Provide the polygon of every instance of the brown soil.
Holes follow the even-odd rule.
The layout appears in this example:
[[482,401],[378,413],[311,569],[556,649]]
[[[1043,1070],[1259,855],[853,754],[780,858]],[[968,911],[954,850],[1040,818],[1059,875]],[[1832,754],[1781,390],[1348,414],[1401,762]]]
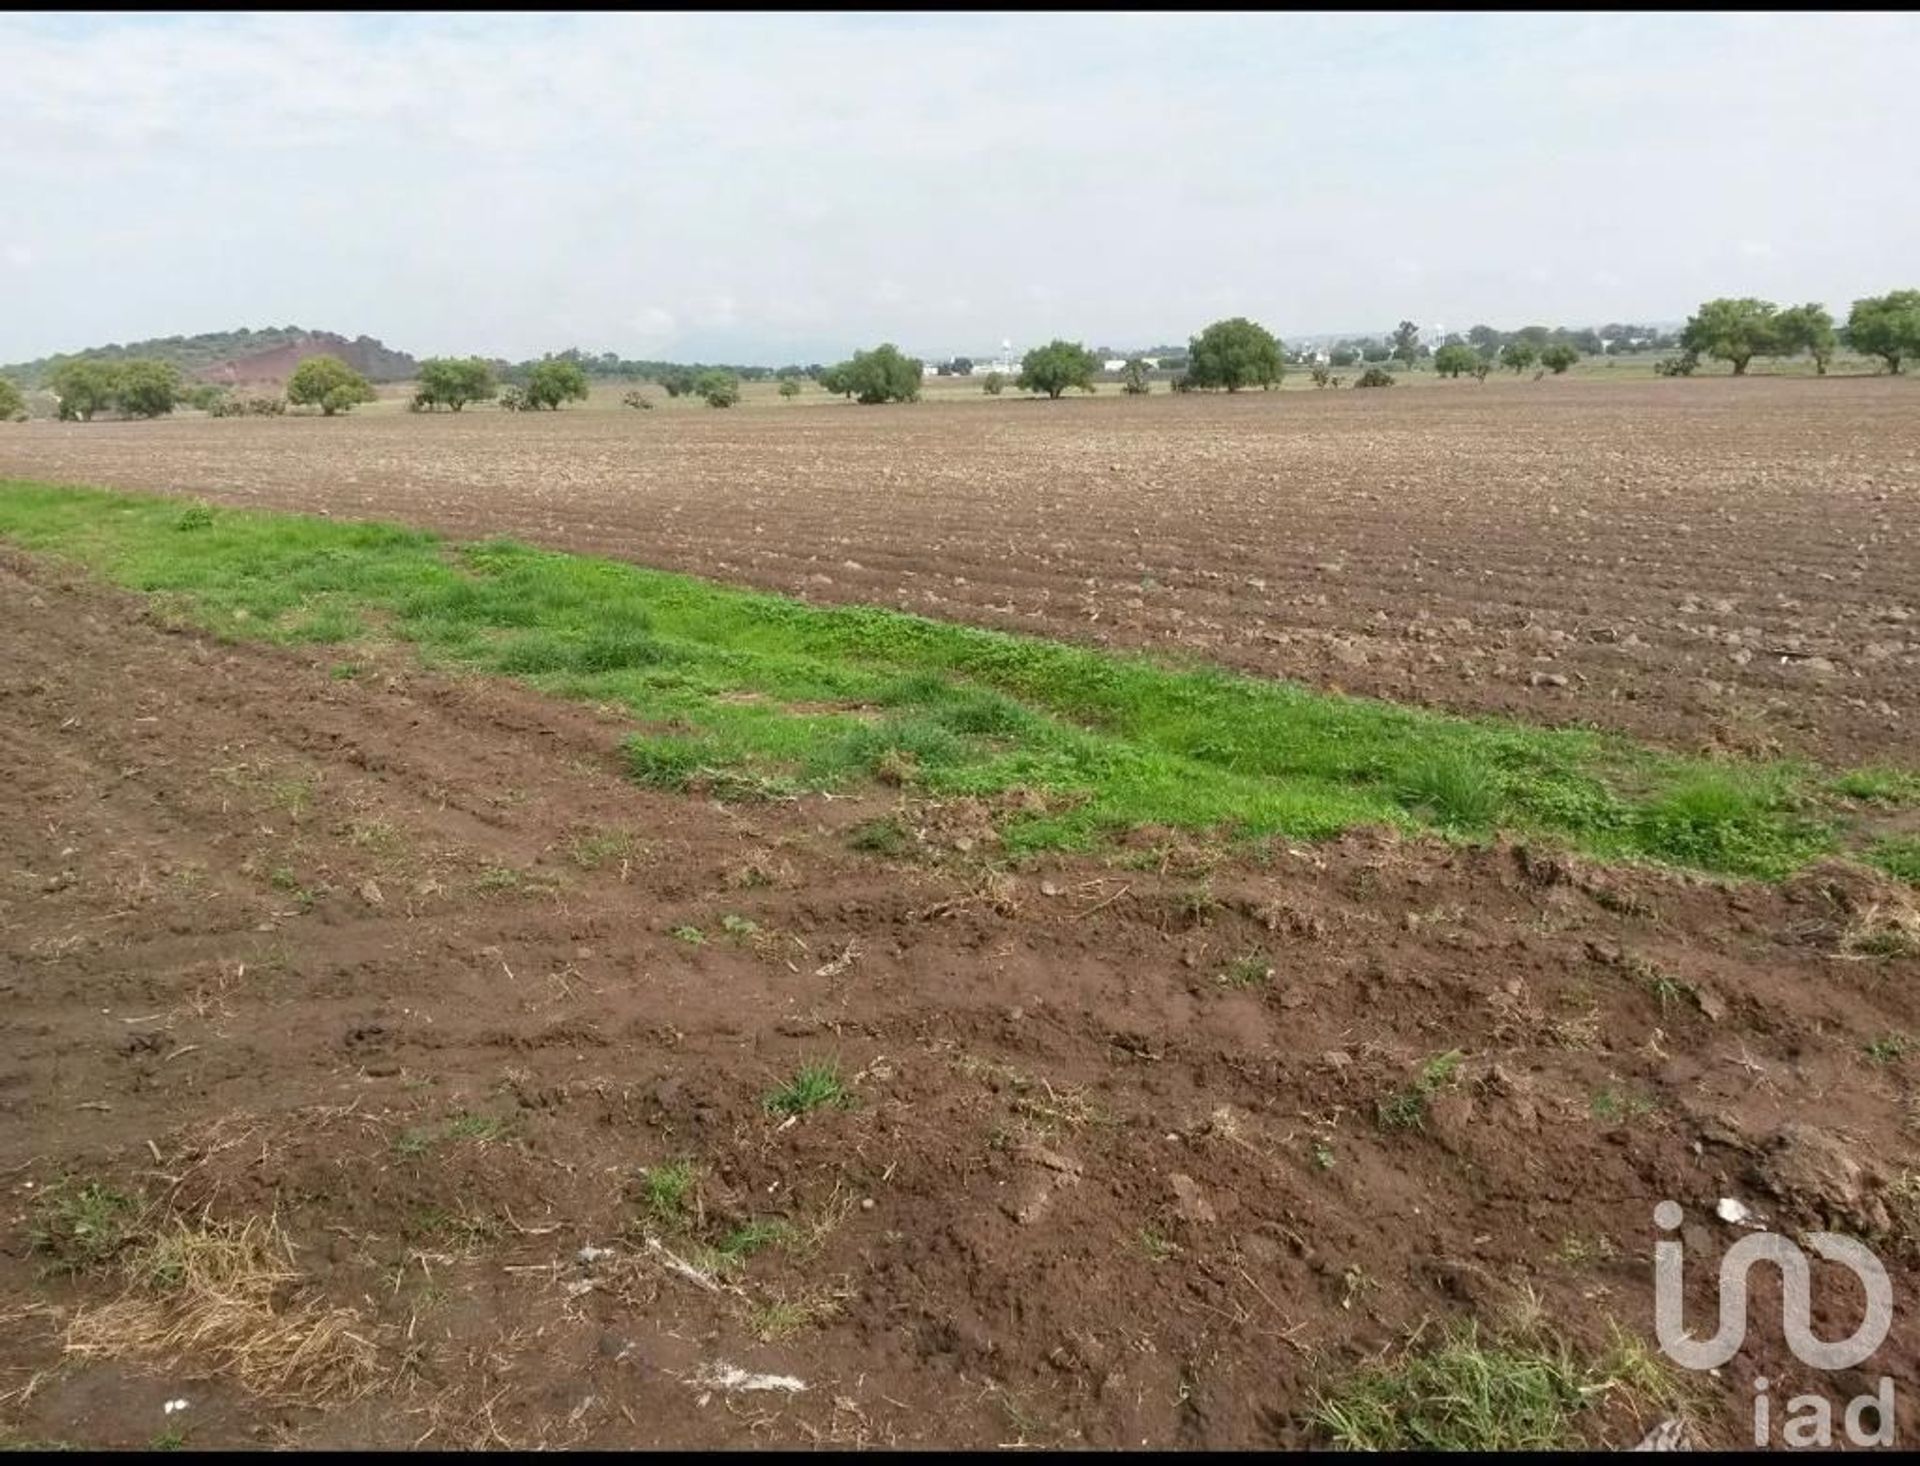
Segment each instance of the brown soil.
[[[0,1428],[27,1438],[138,1446],[173,1425],[197,1445],[1028,1443],[1219,1446],[1305,1443],[1312,1388],[1434,1318],[1520,1328],[1531,1314],[1597,1351],[1615,1323],[1650,1340],[1652,1207],[1669,1196],[1689,1208],[1694,1320],[1713,1308],[1708,1262],[1733,1236],[1711,1209],[1733,1195],[1789,1230],[1829,1221],[1876,1238],[1898,1290],[1895,1330],[1861,1380],[1812,1380],[1782,1349],[1773,1285],[1764,1282],[1747,1349],[1708,1390],[1700,1439],[1744,1440],[1752,1376],[1848,1394],[1920,1366],[1913,1239],[1892,1183],[1913,1169],[1913,1058],[1868,1059],[1868,1042],[1920,1029],[1920,960],[1842,958],[1847,931],[1898,908],[1900,890],[1839,866],[1774,889],[1604,871],[1506,846],[1475,851],[1369,835],[1238,863],[1171,839],[1121,856],[994,873],[980,810],[903,808],[915,850],[891,860],[849,850],[846,831],[893,808],[893,795],[735,808],[637,789],[618,777],[619,719],[503,685],[435,679],[399,660],[336,677],[330,657],[219,642],[159,625],[140,603],[6,553],[0,560],[0,1107]],[[63,1278],[29,1244],[38,1195],[63,1177],[111,1184],[189,1222],[278,1221],[301,1274],[279,1297],[345,1311],[373,1361],[364,1393],[261,1399],[194,1347],[156,1360],[62,1353],[77,1319],[121,1293],[120,1258]],[[642,1170],[684,1157],[702,1168],[696,1219],[661,1235],[679,1258],[755,1218],[794,1229],[713,1293],[645,1249]],[[782,1077],[818,1057],[840,1062],[856,1102],[782,1123],[761,1102]],[[1382,1130],[1375,1111],[1429,1056],[1465,1053],[1420,1130]],[[1659,1413],[1622,1395],[1593,1416],[1595,1439],[1633,1441]],[[805,1392],[732,1392],[707,1380],[723,1365],[801,1379]],[[1827,1338],[1852,1329],[1850,1295],[1824,1278],[1815,1324]],[[1218,975],[1248,953],[1273,977],[1239,989]]]
[[1685,748],[1807,752],[1839,763],[1912,756],[1920,699],[1920,387],[1903,378],[1450,384],[1388,391],[936,403],[880,409],[837,403],[518,415],[480,409],[431,419],[378,409],[339,419],[29,425],[0,435],[0,474],[202,493],[219,499],[403,519],[467,534],[498,532],[829,600],[893,605],[937,616],[1105,643],[1187,651],[1258,672],[1448,708],[1611,727]]

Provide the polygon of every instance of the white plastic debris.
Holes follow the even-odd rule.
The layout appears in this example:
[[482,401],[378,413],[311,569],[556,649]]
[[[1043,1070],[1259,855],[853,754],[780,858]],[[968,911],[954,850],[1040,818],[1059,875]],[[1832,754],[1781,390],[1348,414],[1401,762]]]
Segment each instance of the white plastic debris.
[[184,1411],[189,1408],[189,1401],[184,1398],[176,1398],[165,1402],[163,1406],[163,1414],[170,1415],[180,1411]]
[[695,1376],[695,1383],[712,1386],[727,1392],[755,1392],[778,1391],[790,1393],[805,1392],[808,1387],[803,1381],[791,1376],[751,1373],[731,1364],[719,1363],[702,1366]]
[[580,1265],[589,1266],[614,1256],[613,1249],[587,1245],[580,1248],[576,1254],[576,1260]]
[[1721,1198],[1716,1204],[1716,1214],[1720,1220],[1735,1225],[1755,1225],[1753,1213],[1745,1204],[1734,1198]]

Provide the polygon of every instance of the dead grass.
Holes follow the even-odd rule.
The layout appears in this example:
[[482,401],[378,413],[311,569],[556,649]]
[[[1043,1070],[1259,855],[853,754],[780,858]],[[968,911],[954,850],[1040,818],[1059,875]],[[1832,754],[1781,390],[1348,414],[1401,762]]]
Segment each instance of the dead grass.
[[171,1221],[132,1253],[126,1265],[128,1285],[121,1297],[104,1305],[80,1308],[68,1325],[64,1348],[69,1355],[85,1359],[173,1359],[183,1355],[209,1362],[215,1371],[232,1376],[263,1400],[293,1406],[362,1396],[384,1379],[377,1348],[366,1321],[355,1310],[331,1307],[303,1293],[304,1276],[294,1261],[293,1247],[274,1219],[251,1218],[241,1223]]

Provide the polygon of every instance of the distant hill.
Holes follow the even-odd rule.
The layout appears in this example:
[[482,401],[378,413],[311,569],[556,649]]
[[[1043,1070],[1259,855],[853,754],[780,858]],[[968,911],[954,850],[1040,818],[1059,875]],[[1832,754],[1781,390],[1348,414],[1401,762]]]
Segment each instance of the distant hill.
[[301,359],[318,354],[336,355],[374,382],[409,380],[418,368],[414,358],[366,335],[351,339],[338,334],[290,326],[282,328],[249,329],[153,339],[125,344],[113,344],[1,367],[0,373],[27,387],[39,386],[59,363],[72,359],[114,361],[132,358],[150,358],[173,362],[188,379],[229,385],[282,383]]

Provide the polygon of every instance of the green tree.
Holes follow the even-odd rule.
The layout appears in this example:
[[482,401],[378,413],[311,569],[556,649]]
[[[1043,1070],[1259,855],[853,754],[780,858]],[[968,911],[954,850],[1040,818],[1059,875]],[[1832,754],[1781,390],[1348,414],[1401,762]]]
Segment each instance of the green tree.
[[1355,388],[1373,388],[1390,387],[1395,384],[1395,379],[1390,372],[1379,366],[1369,366],[1356,381]]
[[1689,352],[1731,362],[1734,375],[1744,375],[1752,356],[1775,354],[1778,350],[1776,306],[1770,302],[1753,298],[1722,298],[1705,302],[1688,321],[1680,336],[1680,345]]
[[228,400],[229,395],[226,389],[216,384],[201,383],[188,388],[183,394],[181,400],[191,407],[212,415],[223,415],[219,409],[223,409]]
[[1141,357],[1135,357],[1128,360],[1121,374],[1122,391],[1128,395],[1145,395],[1151,391],[1146,362]]
[[496,395],[498,388],[492,367],[484,358],[463,358],[430,358],[420,362],[418,370],[419,387],[414,399],[420,406],[428,408],[446,407],[458,413],[467,403],[490,400]]
[[674,368],[661,373],[656,379],[671,399],[692,393],[695,376],[690,370],[682,368]]
[[1047,344],[1028,351],[1022,359],[1021,370],[1014,384],[1019,390],[1044,392],[1050,399],[1057,399],[1071,386],[1087,392],[1094,391],[1093,376],[1100,368],[1100,359],[1082,344],[1056,339]]
[[0,376],[0,421],[15,421],[24,420],[26,413],[25,399],[17,385],[9,379]]
[[1538,350],[1530,341],[1517,339],[1507,343],[1501,350],[1499,357],[1500,364],[1508,368],[1517,374],[1532,366],[1538,358]]
[[1904,360],[1920,356],[1920,290],[1896,290],[1883,296],[1858,299],[1853,303],[1847,326],[1848,341],[1856,351],[1883,358],[1890,373],[1900,374]]
[[797,377],[789,375],[781,378],[778,390],[781,397],[790,400],[798,397],[803,390]]
[[741,395],[741,380],[733,373],[717,369],[713,369],[700,373],[695,379],[693,394],[703,399],[710,407],[719,408],[731,407],[739,402]]
[[1571,344],[1564,342],[1556,342],[1545,347],[1539,354],[1540,363],[1556,375],[1563,374],[1580,359],[1580,352]]
[[1361,360],[1368,364],[1384,363],[1392,358],[1392,348],[1387,343],[1375,341],[1366,343],[1361,347]]
[[989,371],[985,376],[982,382],[982,391],[989,396],[1000,396],[1006,384],[1005,375],[998,371]]
[[1231,393],[1255,385],[1268,390],[1278,385],[1284,376],[1283,345],[1279,339],[1259,325],[1243,317],[1216,321],[1190,340],[1187,375],[1191,388],[1224,388]]
[[81,359],[63,362],[50,373],[47,384],[58,400],[58,416],[65,421],[90,421],[96,412],[113,404],[117,387],[117,372],[114,366],[104,362]]
[[153,359],[137,358],[120,363],[115,372],[114,400],[122,412],[131,417],[152,418],[170,414],[176,405],[181,391],[180,372],[172,363]]
[[589,393],[589,382],[583,369],[575,362],[560,358],[547,358],[530,368],[524,390],[525,407],[531,410],[558,410],[564,402],[572,400],[585,401]]
[[832,368],[823,376],[822,385],[865,404],[914,401],[919,397],[923,378],[923,365],[919,360],[907,357],[892,343],[884,343],[869,350],[857,351],[851,359]]
[[1340,344],[1329,350],[1329,364],[1334,367],[1344,368],[1351,367],[1360,361],[1360,352],[1358,348],[1349,344]]
[[1446,344],[1437,349],[1433,359],[1434,370],[1440,375],[1456,379],[1463,373],[1472,373],[1483,363],[1479,353],[1470,346],[1463,344]]
[[1837,335],[1832,315],[1823,305],[1811,302],[1781,310],[1775,319],[1774,326],[1776,340],[1782,355],[1795,355],[1804,351],[1812,357],[1818,374],[1824,376],[1837,345]]
[[296,406],[320,406],[323,415],[332,416],[348,411],[356,403],[375,401],[375,393],[366,379],[337,357],[322,354],[305,358],[297,366],[287,382],[286,399]]
[[1410,320],[1402,320],[1395,329],[1392,339],[1391,357],[1402,362],[1411,369],[1420,354],[1418,325]]

